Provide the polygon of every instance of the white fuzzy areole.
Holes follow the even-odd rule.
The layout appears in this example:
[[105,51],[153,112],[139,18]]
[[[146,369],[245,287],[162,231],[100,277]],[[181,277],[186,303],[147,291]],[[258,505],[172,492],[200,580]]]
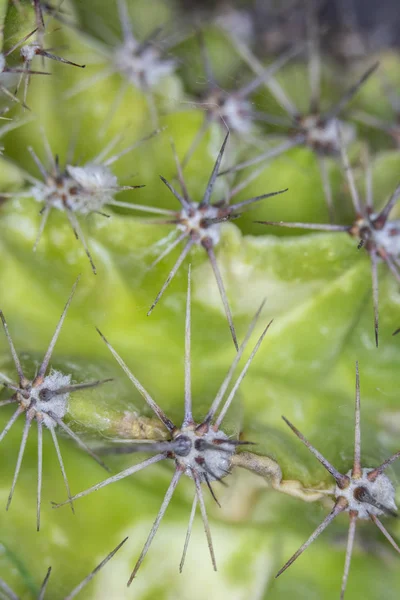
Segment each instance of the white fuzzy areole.
[[20,54],[22,58],[26,61],[32,61],[33,59],[36,55],[38,50],[40,51],[41,50],[41,46],[37,43],[30,43],[32,44],[27,44],[21,47]]
[[216,219],[219,215],[219,208],[209,205],[204,208],[200,209],[200,204],[192,202],[190,205],[190,210],[182,209],[180,216],[181,223],[177,225],[178,230],[185,231],[192,236],[192,238],[199,246],[205,238],[210,238],[214,246],[219,242],[221,234],[220,229],[220,223],[216,223],[206,227],[202,226],[202,221],[205,219]]
[[81,186],[87,190],[97,191],[103,188],[111,188],[117,186],[117,177],[111,172],[109,168],[103,165],[90,163],[82,167],[67,165],[66,168],[66,172]]
[[396,221],[391,221],[386,223],[382,230],[373,230],[373,237],[378,247],[383,248],[390,256],[395,257],[400,257],[400,220]]
[[174,60],[164,60],[160,58],[160,52],[155,48],[151,46],[146,46],[139,54],[137,51],[140,45],[136,42],[130,40],[117,47],[114,53],[114,65],[117,71],[126,77],[130,83],[141,89],[146,89],[151,88],[158,84],[161,79],[173,73],[176,65]]
[[[230,468],[230,460],[235,452],[235,447],[231,444],[214,445],[215,449],[207,449],[200,451],[195,448],[195,444],[196,440],[203,440],[211,444],[216,440],[229,440],[228,436],[222,431],[215,432],[211,427],[205,434],[198,435],[192,427],[183,427],[180,433],[190,439],[192,443],[191,450],[187,456],[175,456],[176,463],[185,468],[185,474],[192,478],[192,470],[198,474],[202,482],[206,480],[212,481],[225,477]],[[199,458],[204,459],[207,470],[195,460]]]
[[118,184],[117,178],[106,166],[89,163],[83,167],[67,165],[64,173],[59,180],[49,176],[46,182],[32,186],[31,191],[33,198],[39,202],[46,204],[61,211],[69,210],[82,214],[87,214],[91,212],[100,210],[114,199],[113,188],[117,188]]
[[357,479],[352,478],[352,473],[351,469],[346,475],[350,478],[350,484],[347,488],[343,489],[336,485],[335,494],[335,498],[343,497],[347,500],[348,504],[346,511],[356,511],[359,519],[370,519],[369,514],[380,516],[385,514],[383,511],[365,502],[358,501],[354,496],[354,491],[360,487],[364,487],[375,500],[392,511],[397,511],[395,500],[395,490],[393,485],[389,478],[384,474],[378,475],[375,481],[371,481],[367,478],[367,474],[375,470],[372,468],[363,468],[361,477]]
[[52,413],[61,419],[66,415],[69,393],[61,394],[53,397],[48,401],[43,401],[39,395],[41,390],[46,389],[54,391],[66,386],[70,385],[71,379],[71,375],[65,375],[59,371],[55,370],[51,370],[49,375],[45,377],[43,383],[31,389],[30,394],[30,400],[29,411],[34,410],[36,418],[42,418],[45,426],[49,428],[55,425],[54,420],[47,413]]
[[[355,128],[351,125],[335,119],[328,119],[322,126],[320,123],[320,117],[317,115],[309,115],[303,119],[301,124],[307,135],[307,144],[311,146],[325,147],[339,154],[341,146],[341,139],[342,139],[345,146],[352,142],[355,138]],[[341,138],[338,136],[338,127],[340,128]]]
[[118,187],[118,181],[116,177],[107,166],[90,163],[82,167],[66,165],[66,171],[81,189],[78,195],[78,206],[77,211],[83,214],[86,214],[95,210],[100,210],[104,205],[113,200],[114,196],[112,189]]
[[242,99],[234,95],[229,95],[224,101],[220,111],[220,116],[226,121],[228,128],[240,134],[250,133],[253,122],[249,114],[252,108],[251,103],[247,100]]
[[71,190],[75,188],[77,184],[71,177],[63,176],[61,181],[57,182],[51,177],[48,178],[46,182],[37,184],[31,187],[31,192],[32,196],[36,201],[40,202],[64,212],[67,208],[74,212],[79,212],[81,199],[76,194],[72,194]]

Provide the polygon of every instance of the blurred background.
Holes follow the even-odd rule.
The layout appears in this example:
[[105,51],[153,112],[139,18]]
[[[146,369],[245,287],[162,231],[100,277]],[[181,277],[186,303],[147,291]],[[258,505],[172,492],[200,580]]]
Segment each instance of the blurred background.
[[[178,425],[182,416],[184,381],[184,318],[188,261],[183,265],[154,315],[145,315],[179,254],[178,249],[150,272],[148,268],[170,239],[171,230],[123,209],[110,210],[110,220],[93,214],[80,220],[99,272],[95,276],[62,211],[53,211],[36,254],[32,250],[40,221],[40,205],[32,196],[20,197],[40,174],[29,151],[31,147],[48,166],[45,137],[64,166],[71,146],[75,146],[74,163],[85,164],[116,139],[115,153],[154,131],[146,93],[125,81],[113,62],[113,52],[123,40],[117,0],[64,0],[61,19],[48,16],[46,46],[86,67],[82,69],[47,61],[51,77],[32,77],[27,98],[30,111],[15,106],[8,115],[21,125],[1,136],[0,191],[5,193],[0,209],[0,304],[27,372],[34,374],[78,273],[83,274],[57,344],[51,365],[79,382],[113,376],[113,384],[77,394],[69,402],[67,422],[90,446],[113,445],[115,439],[160,439],[165,433],[93,329],[99,326],[149,392]],[[253,340],[271,318],[275,320],[242,385],[226,423],[227,432],[255,442],[254,452],[279,464],[284,479],[297,481],[308,489],[332,489],[332,479],[281,420],[284,413],[341,472],[348,472],[353,457],[355,361],[360,361],[363,461],[373,467],[400,447],[400,337],[391,335],[400,325],[399,287],[384,264],[379,265],[381,346],[375,349],[369,256],[345,234],[270,229],[253,222],[262,219],[328,223],[329,218],[316,157],[310,149],[301,146],[272,161],[236,198],[240,200],[287,187],[289,192],[260,203],[233,223],[224,225],[217,255],[240,340],[262,299],[268,298]],[[10,511],[5,510],[21,440],[22,423],[17,423],[0,445],[0,575],[23,600],[35,599],[48,566],[54,567],[46,598],[62,600],[126,534],[130,538],[113,560],[79,596],[83,600],[288,600],[335,600],[339,598],[349,518],[343,514],[280,579],[274,574],[325,517],[333,503],[327,498],[310,504],[272,489],[269,479],[239,468],[216,491],[221,508],[206,494],[218,565],[214,574],[199,514],[196,518],[184,572],[178,569],[193,497],[192,481],[182,480],[141,570],[129,590],[125,585],[158,511],[172,475],[172,464],[157,465],[76,502],[76,515],[66,508],[52,510],[50,501],[64,501],[66,493],[50,435],[45,435],[42,530],[36,533],[37,436],[32,430]],[[159,0],[126,0],[132,28],[139,42],[160,26],[159,46],[177,67],[154,90],[160,134],[111,166],[121,185],[144,184],[146,188],[121,192],[120,200],[163,208],[177,208],[174,199],[158,175],[173,181],[176,173],[170,138],[183,158],[201,128],[205,111],[201,102],[210,85],[196,32],[201,27],[218,89],[232,91],[254,79],[254,73],[231,42],[234,35],[266,66],[295,44],[307,42],[306,0],[239,2]],[[392,0],[315,1],[322,60],[322,108],[327,111],[375,60],[380,60],[379,72],[361,89],[343,116],[356,131],[349,152],[358,188],[365,192],[365,147],[370,150],[375,202],[380,207],[399,183],[400,159],[395,129],[398,124],[400,89],[400,7]],[[190,256],[193,269],[193,394],[196,419],[202,419],[235,355],[213,273],[201,247]],[[346,600],[398,600],[400,588],[399,556],[371,522],[358,525]],[[216,119],[184,170],[193,200],[200,201],[226,131]],[[73,494],[100,481],[107,475],[66,436],[58,436]],[[8,50],[33,28],[35,21],[30,0],[0,3],[3,20],[3,50]],[[301,111],[309,110],[308,58],[305,51],[281,68],[276,78]],[[276,136],[279,128],[261,121],[246,136],[231,134],[224,165],[253,156]],[[327,159],[338,223],[351,223],[355,216],[340,160]],[[252,106],[280,117],[284,112],[265,86],[251,96]],[[4,334],[0,334],[0,371],[14,380],[16,375]],[[148,455],[106,457],[113,472],[120,472]],[[218,181],[213,201],[221,200],[229,186],[242,183],[246,172]],[[355,119],[357,110],[389,124],[389,131],[371,127]],[[400,464],[388,469],[400,503]],[[396,540],[400,539],[399,521],[389,516],[384,522]],[[0,412],[2,427],[11,418],[13,408],[5,405]],[[17,51],[8,60],[21,66]],[[38,56],[32,67],[43,67]]]

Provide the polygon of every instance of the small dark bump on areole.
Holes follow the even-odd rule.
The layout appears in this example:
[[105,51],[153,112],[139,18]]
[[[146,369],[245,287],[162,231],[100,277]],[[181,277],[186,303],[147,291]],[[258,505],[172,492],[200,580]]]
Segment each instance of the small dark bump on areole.
[[200,222],[200,226],[202,229],[206,229],[210,227],[211,224],[209,219],[206,218],[202,218]]
[[39,397],[41,401],[47,402],[51,400],[53,396],[53,394],[51,390],[47,388],[42,388],[39,392]]
[[205,450],[207,445],[207,443],[205,440],[201,439],[197,439],[194,443],[194,446],[196,450],[201,452]]
[[192,443],[189,437],[188,437],[184,435],[179,435],[174,441],[174,453],[179,456],[183,457],[188,456],[192,448]]
[[387,219],[381,216],[379,217],[373,221],[373,225],[374,229],[381,230],[385,227]]
[[353,493],[355,499],[360,502],[366,502],[366,495],[369,495],[365,487],[361,486],[356,488],[355,489]]

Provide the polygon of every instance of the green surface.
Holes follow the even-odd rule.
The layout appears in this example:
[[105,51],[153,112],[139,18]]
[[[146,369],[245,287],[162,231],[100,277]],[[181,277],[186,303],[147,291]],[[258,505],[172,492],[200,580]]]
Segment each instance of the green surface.
[[[328,222],[315,158],[306,150],[296,150],[273,162],[241,197],[289,187],[288,193],[266,200],[234,224],[225,225],[217,254],[241,340],[262,298],[268,299],[253,338],[272,317],[273,323],[227,418],[227,429],[257,443],[256,452],[275,458],[287,479],[297,479],[309,487],[332,487],[332,479],[280,420],[284,413],[339,470],[348,471],[352,461],[355,360],[360,363],[364,465],[373,466],[399,448],[400,339],[391,335],[400,324],[400,294],[384,265],[380,266],[380,348],[374,347],[371,284],[368,257],[345,233],[300,235],[293,231],[272,232],[251,222],[261,218]],[[50,500],[63,501],[66,495],[50,436],[45,432],[42,531],[35,532],[36,464],[36,431],[32,432],[11,509],[0,517],[0,575],[23,599],[34,598],[49,564],[53,569],[47,595],[54,600],[62,598],[127,534],[130,538],[124,548],[79,597],[91,599],[235,599],[338,598],[342,574],[348,517],[344,514],[277,582],[272,577],[329,511],[329,501],[307,504],[267,488],[261,478],[239,469],[230,477],[229,488],[215,487],[222,505],[221,510],[207,497],[219,571],[213,573],[199,515],[196,520],[184,574],[177,572],[193,495],[191,481],[182,481],[142,568],[129,590],[125,585],[160,505],[172,473],[171,465],[156,466],[76,502],[75,517],[66,507],[52,511]],[[148,223],[131,211],[115,211],[109,220],[97,215],[80,218],[99,273],[94,276],[83,250],[76,241],[63,214],[53,211],[36,254],[32,250],[40,218],[40,205],[29,197],[15,197],[0,205],[1,304],[16,346],[30,375],[42,357],[77,274],[83,274],[51,362],[78,382],[114,376],[113,383],[71,396],[67,418],[72,428],[91,444],[101,445],[115,438],[137,436],[139,427],[149,440],[163,437],[162,428],[119,368],[93,327],[99,327],[149,392],[178,425],[183,415],[184,315],[188,260],[151,316],[145,315],[178,255],[177,251],[150,272],[145,271],[164,246],[170,227]],[[109,110],[122,82],[117,74],[68,99],[67,92],[102,69],[102,59],[88,43],[88,38],[63,26],[50,37],[69,59],[88,64],[85,71],[51,63],[52,77],[32,79],[28,100],[32,113],[12,112],[30,121],[2,138],[7,159],[1,160],[0,183],[2,191],[23,190],[24,171],[39,176],[28,150],[29,145],[44,159],[43,128],[54,153],[64,160],[71,142],[76,141],[75,156],[85,162],[100,152],[116,133],[125,132],[116,149],[124,148],[152,131],[145,100],[139,91],[130,88],[110,123]],[[171,111],[160,118],[165,130],[112,167],[122,184],[145,184],[146,188],[122,193],[119,199],[161,207],[176,207],[176,201],[157,176],[174,177],[174,166],[170,137],[183,157],[201,122],[201,112],[183,103],[194,82],[187,72],[196,44],[190,38],[176,49],[186,62],[160,91],[160,105]],[[202,419],[235,355],[213,274],[202,250],[191,254],[193,272],[192,376],[195,418]],[[371,523],[360,524],[346,598],[397,599],[400,582],[398,556]],[[200,200],[224,133],[215,125],[184,171],[193,200]],[[66,438],[60,444],[73,494],[105,478],[103,470]],[[378,206],[397,185],[400,159],[388,142],[374,162],[375,197]],[[99,0],[74,3],[78,21],[86,32],[101,37],[100,20],[117,29],[115,10]],[[19,422],[1,443],[0,505],[6,504],[23,426]],[[130,5],[139,30],[146,32],[177,14],[173,3],[131,1]],[[224,37],[213,30],[206,36],[213,56],[219,55],[221,77],[241,68]],[[344,222],[351,220],[350,199],[338,165],[332,161],[335,201]],[[12,7],[5,25],[5,41],[21,38],[19,13]],[[0,335],[0,371],[16,378],[4,334]],[[379,102],[374,82],[356,100],[366,107]],[[124,469],[140,456],[108,458],[113,471]],[[244,141],[231,137],[228,150],[246,156],[250,151]],[[393,518],[385,520],[390,531],[399,540],[400,527]],[[1,426],[11,417],[12,407],[1,408]],[[400,464],[387,471],[397,484]],[[214,199],[220,199],[226,185],[220,180]],[[293,86],[290,67],[286,73],[288,89]],[[356,175],[362,189],[362,171]],[[378,105],[378,114],[388,114]]]

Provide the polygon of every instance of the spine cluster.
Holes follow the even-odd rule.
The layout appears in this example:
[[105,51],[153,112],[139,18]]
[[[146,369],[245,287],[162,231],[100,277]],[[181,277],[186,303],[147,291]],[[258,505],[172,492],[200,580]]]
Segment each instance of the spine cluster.
[[[52,503],[55,510],[66,504],[75,512],[80,499],[141,471],[157,472],[159,462],[173,470],[158,513],[126,582],[131,588],[181,480],[191,487],[191,508],[179,569],[184,567],[197,512],[201,517],[213,569],[217,571],[218,553],[214,548],[207,496],[221,509],[219,494],[238,465],[267,480],[275,490],[308,501],[323,500],[329,512],[308,539],[277,572],[279,577],[340,513],[347,512],[350,518],[340,599],[345,595],[358,519],[371,521],[398,554],[400,548],[380,518],[397,516],[395,482],[386,471],[400,456],[399,450],[385,460],[364,461],[361,456],[361,402],[359,368],[356,361],[354,460],[345,469],[337,470],[285,416],[284,421],[333,479],[328,490],[319,485],[313,490],[296,480],[285,479],[277,457],[264,456],[248,433],[227,424],[235,403],[240,401],[241,386],[272,324],[263,317],[264,302],[253,310],[254,316],[243,338],[219,255],[224,246],[224,231],[234,222],[240,226],[244,214],[276,202],[283,204],[297,190],[272,183],[257,195],[250,186],[279,159],[296,160],[296,152],[305,151],[316,161],[322,204],[326,206],[327,223],[256,218],[254,222],[268,226],[327,232],[350,239],[354,246],[354,265],[360,252],[369,256],[371,279],[371,355],[385,352],[386,338],[380,334],[379,281],[384,273],[400,285],[400,219],[396,214],[400,185],[376,207],[379,190],[373,188],[371,152],[367,137],[357,132],[355,120],[387,134],[398,143],[398,123],[386,123],[364,111],[351,111],[352,100],[384,71],[365,46],[364,63],[332,101],[323,95],[321,38],[315,0],[304,0],[305,41],[293,43],[272,61],[256,55],[237,27],[241,13],[218,18],[219,33],[246,71],[245,82],[228,89],[219,80],[217,59],[207,46],[207,25],[182,22],[177,32],[168,23],[144,35],[135,22],[135,2],[112,0],[110,9],[119,26],[119,35],[86,33],[72,2],[61,7],[37,0],[10,0],[6,17],[15,27],[10,42],[5,35],[0,57],[1,118],[10,120],[0,130],[4,138],[3,168],[17,169],[18,189],[0,191],[2,204],[18,203],[19,211],[33,201],[40,211],[32,249],[38,266],[50,240],[60,238],[62,218],[69,225],[70,247],[80,243],[86,257],[79,266],[84,273],[76,279],[54,332],[35,372],[25,365],[23,344],[12,314],[0,314],[12,368],[0,371],[0,381],[5,391],[0,406],[7,415],[0,436],[3,452],[14,430],[23,422],[16,464],[6,507],[8,512],[18,483],[32,425],[37,429],[36,529],[41,530],[42,488],[52,484],[45,478],[44,436],[51,438],[68,499]],[[181,400],[175,400],[182,417],[170,416],[163,397],[153,398],[154,381],[131,360],[130,351],[108,331],[97,338],[117,362],[119,373],[143,399],[147,413],[159,429],[159,437],[135,435],[133,440],[91,441],[69,421],[75,399],[114,386],[113,378],[94,379],[57,367],[57,343],[76,289],[79,295],[83,280],[108,280],[107,249],[91,237],[89,219],[101,220],[103,229],[120,217],[126,225],[160,228],[159,246],[143,249],[143,255],[157,248],[157,254],[148,269],[158,283],[158,267],[172,260],[150,306],[137,308],[149,317],[161,299],[167,307],[175,280],[187,269],[186,302],[180,318],[184,329],[183,386]],[[30,102],[31,87],[54,78],[68,82],[68,69],[75,82],[62,96],[65,107],[79,100],[95,86],[108,98],[117,81],[106,119],[99,134],[99,150],[82,157],[50,143],[35,102]],[[200,289],[205,283],[191,271],[201,255],[209,262],[231,345],[232,361],[214,398],[208,399],[205,414],[199,414],[192,393],[194,376],[205,380],[211,375],[192,359],[197,334],[192,317],[192,278]],[[204,86],[199,94],[192,93],[184,102],[201,113],[201,123],[183,152],[171,132],[167,118],[179,114],[183,101],[165,117],[165,101],[170,80],[183,87],[182,64],[185,45],[199,60]],[[73,495],[58,440],[61,433],[108,472],[109,476]],[[141,103],[146,106],[145,135],[129,144],[129,127],[112,136],[108,131],[120,117],[121,106],[132,91],[139,100],[129,108],[133,115]],[[156,153],[167,139],[167,162],[173,163],[173,175],[153,173],[150,181],[131,181],[142,151]],[[307,106],[287,92],[280,78],[285,69],[306,63],[309,92]],[[192,181],[196,155],[211,133],[219,141],[208,176],[199,184]],[[21,160],[11,159],[15,128],[34,127],[38,135]],[[102,455],[150,454],[114,474],[103,460]],[[349,221],[341,222],[343,211],[335,196],[331,175],[332,165],[341,170],[341,190],[353,214]],[[73,599],[126,542],[126,537],[64,600]],[[54,31],[60,30],[79,44],[79,52],[49,43]],[[54,598],[49,569],[38,591],[37,599]],[[0,570],[0,590],[6,598],[18,599]],[[160,178],[171,204],[159,203],[155,190]],[[397,334],[400,316],[384,314],[385,320]],[[41,283],[50,289],[58,286],[56,257],[52,279]],[[131,253],[121,258],[126,264],[140,263],[141,257]],[[105,99],[97,98],[91,106],[94,113]],[[341,427],[340,416],[332,416],[332,426]],[[144,191],[152,202],[137,200]],[[93,54],[99,64],[91,74]],[[169,344],[165,344],[165,360],[168,365]],[[67,251],[60,262],[67,264],[70,259]],[[323,323],[313,322],[310,327],[323,328]],[[279,329],[279,316],[270,329]],[[250,286],[245,298],[252,303]],[[121,299],[113,297],[117,310]],[[268,303],[271,290],[264,290]],[[244,421],[248,407],[243,403]],[[145,276],[139,285],[147,287]],[[125,332],[133,338],[136,330]],[[224,344],[216,335],[215,344]]]

